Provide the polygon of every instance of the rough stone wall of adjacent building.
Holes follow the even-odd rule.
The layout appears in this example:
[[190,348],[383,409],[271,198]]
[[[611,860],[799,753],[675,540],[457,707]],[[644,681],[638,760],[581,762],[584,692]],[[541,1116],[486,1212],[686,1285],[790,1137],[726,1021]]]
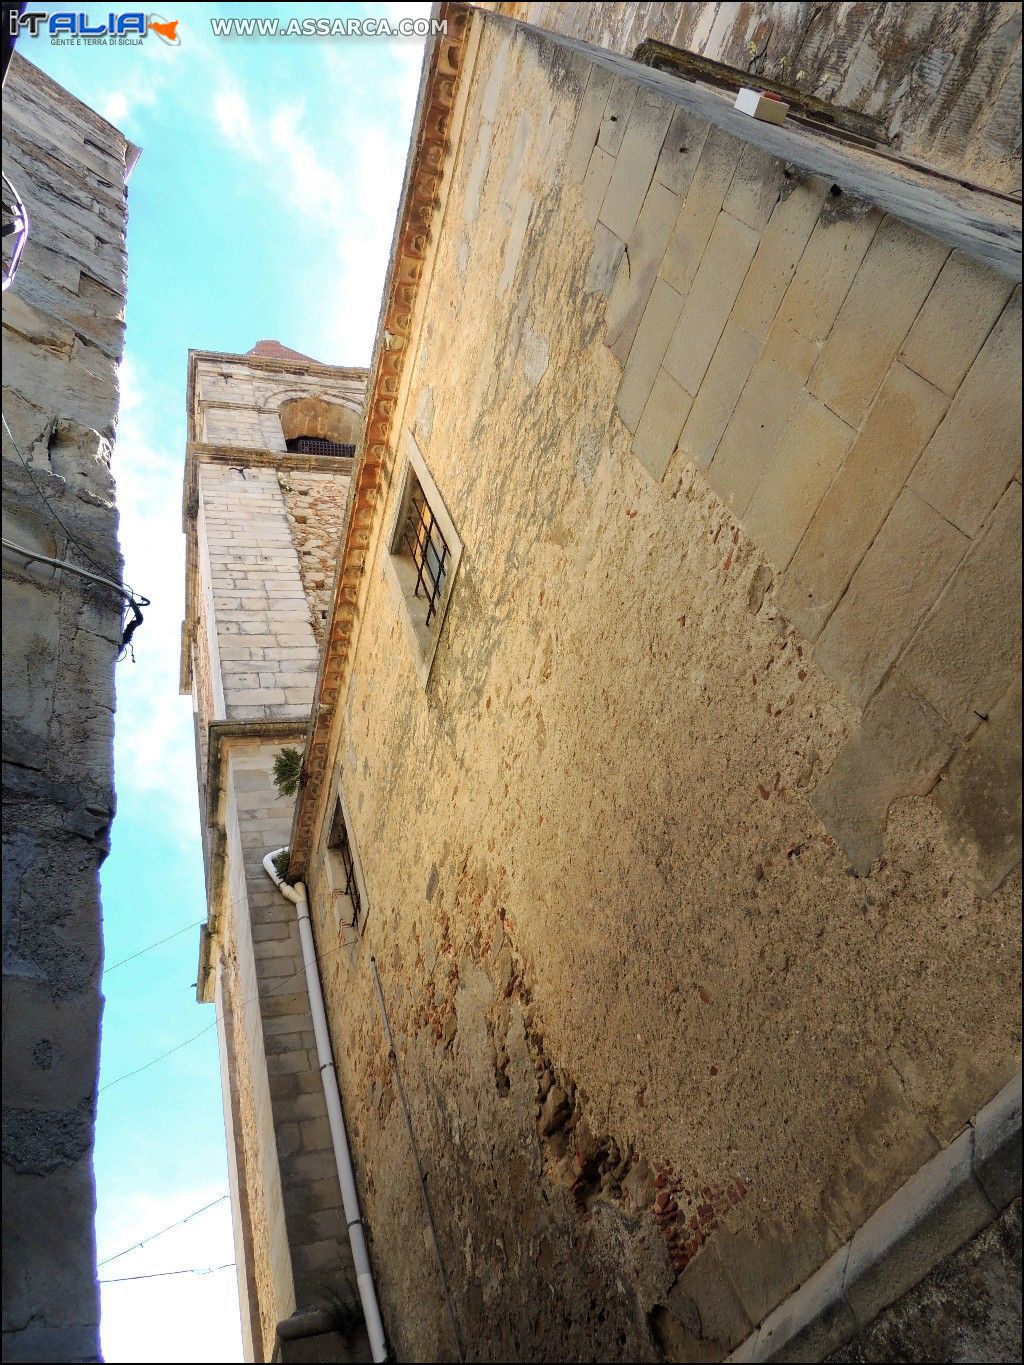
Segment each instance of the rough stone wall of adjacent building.
[[496,6],[537,25],[631,55],[650,37],[758,75],[785,82],[810,95],[874,117],[898,151],[1007,193],[1020,193],[1021,117],[1021,6],[1017,3],[890,3],[882,5],[818,5],[807,3],[659,3],[588,5],[540,2]]
[[605,76],[566,51],[485,20],[445,211],[422,298],[395,429],[415,436],[465,548],[427,688],[423,687],[382,562],[398,479],[376,521],[347,693],[332,730],[336,766],[321,811],[343,787],[368,898],[364,937],[342,952],[319,840],[308,873],[328,1003],[388,1325],[400,1356],[451,1359],[455,1351],[419,1206],[417,1178],[369,966],[376,956],[462,1338],[485,1358],[721,1359],[970,1119],[1019,1066],[1019,738],[1013,702],[1021,645],[1015,600],[1019,555],[1018,341],[1012,283],[862,203]]
[[[3,1013],[3,1354],[5,1360],[95,1360],[99,1353],[92,1157],[102,1000],[99,986],[102,957],[98,870],[106,854],[114,806],[113,761],[114,666],[121,635],[122,605],[117,593],[3,550]],[[3,91],[3,163],[31,214],[32,231],[13,288],[3,295],[3,412],[14,438],[3,435],[4,538],[119,581],[121,566],[110,462],[117,408],[125,291],[126,161],[134,151],[119,132],[17,55]]]
[[300,577],[310,608],[313,632],[319,649],[323,648],[348,494],[348,480],[343,484],[338,473],[310,473],[295,470],[277,475],[282,491],[292,540],[297,551]]
[[[348,403],[361,388],[348,374],[304,376],[300,365],[204,355],[197,365],[193,429],[206,439],[195,449],[195,519],[190,531],[196,576],[184,636],[197,712],[197,755],[209,847],[208,886],[218,901],[210,918],[217,1004],[230,1018],[224,1083],[230,1095],[236,1252],[243,1306],[248,1304],[252,1358],[275,1358],[277,1325],[296,1309],[355,1300],[355,1284],[293,907],[268,880],[261,860],[289,840],[292,802],[279,796],[272,781],[273,758],[285,741],[261,735],[265,724],[294,723],[293,744],[300,744],[317,673],[319,611],[332,577],[351,460],[287,453],[279,406],[312,395]],[[218,791],[206,788],[212,745],[217,744]],[[230,737],[213,739],[210,726],[219,722],[233,727]]]

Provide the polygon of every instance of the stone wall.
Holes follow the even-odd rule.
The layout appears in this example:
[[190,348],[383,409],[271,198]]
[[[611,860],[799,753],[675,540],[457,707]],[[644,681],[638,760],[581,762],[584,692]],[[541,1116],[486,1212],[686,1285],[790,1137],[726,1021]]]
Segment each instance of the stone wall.
[[[332,717],[332,767],[307,872],[325,985],[388,1327],[400,1357],[455,1358],[440,1288],[450,1281],[460,1335],[482,1359],[721,1359],[965,1124],[1019,1066],[1019,845],[1009,841],[1013,736],[999,729],[1019,655],[1019,627],[1005,610],[1017,556],[993,551],[1019,487],[1019,457],[1004,461],[1002,411],[1017,391],[1005,281],[861,199],[859,178],[822,181],[715,124],[592,68],[583,55],[486,18],[459,99],[450,192],[419,292],[393,430],[413,432],[465,548],[428,686],[424,688],[383,568],[397,482],[392,464],[372,523],[346,690]],[[919,716],[935,711],[945,756],[913,749],[927,727],[881,717],[906,642],[931,638],[944,614],[978,642],[957,652],[964,696],[993,683],[990,719],[950,715],[908,681]],[[793,605],[786,570],[833,489],[839,496],[840,601],[867,641],[868,678]],[[363,938],[341,954],[324,865],[326,824],[342,785],[369,902]],[[905,585],[890,560],[892,638],[871,615],[857,574],[885,549],[889,529],[924,545]],[[989,735],[997,781],[959,784],[999,830],[999,858],[986,856],[983,831],[947,817],[957,764]],[[441,1267],[431,1253],[394,1068],[402,1073],[439,1237]],[[949,470],[943,486],[979,495],[973,521],[959,520],[924,476],[930,464]],[[375,956],[398,1050],[390,1060],[369,965]],[[992,565],[983,600],[956,604],[979,557]],[[933,317],[957,297],[958,333],[936,345]],[[863,805],[827,800],[861,763]],[[970,471],[958,466],[957,422],[971,437]],[[869,445],[874,414],[889,443]],[[934,648],[926,678],[944,676]]]
[[247,1193],[246,1256],[237,1248],[240,1279],[247,1280],[246,1300],[254,1305],[253,1359],[273,1359],[277,1325],[297,1308],[330,1303],[332,1294],[355,1300],[355,1283],[310,1013],[294,907],[272,886],[261,864],[264,853],[287,842],[292,804],[276,795],[271,774],[276,744],[235,744],[230,751],[224,799],[227,901],[223,911],[217,1006],[231,1021],[232,1043],[227,1081],[237,1102],[240,1178]]
[[250,468],[228,465],[204,465],[199,474],[205,550],[209,557],[213,611],[226,718],[238,720],[297,717],[308,715],[316,673],[318,654],[307,600],[276,471],[272,468]]
[[[3,1348],[4,1360],[95,1360],[99,1353],[92,1153],[102,1000],[99,987],[102,956],[98,870],[105,856],[114,804],[112,747],[115,661],[121,638],[122,607],[118,594],[61,570],[35,564],[4,548],[3,575],[4,1257]],[[4,538],[119,581],[121,566],[110,462],[117,408],[125,289],[125,181],[136,152],[120,133],[16,55],[4,87],[3,167],[26,202],[33,229],[14,285],[3,302],[3,410],[15,438],[3,437]]]
[[365,377],[361,370],[337,369],[311,363],[266,361],[260,356],[208,356],[199,367],[194,391],[198,403],[194,438],[209,444],[284,453],[286,446],[280,410],[286,405],[292,406],[311,396],[340,406],[359,416]]
[[807,3],[702,3],[580,4],[545,1],[496,6],[530,22],[631,56],[644,40],[654,38],[751,73],[780,81],[836,105],[872,116],[899,152],[1006,193],[1020,193],[1021,7],[1016,3],[890,3],[883,5],[818,5]]
[[[199,999],[215,1003],[221,1020],[234,1231],[248,1359],[280,1359],[277,1326],[298,1310],[350,1308],[357,1296],[293,906],[273,887],[261,863],[266,853],[288,843],[293,803],[277,795],[272,778],[274,756],[283,746],[300,746],[317,676],[323,605],[329,600],[352,460],[286,452],[280,409],[308,435],[303,403],[322,417],[326,399],[336,419],[362,391],[362,372],[332,370],[293,355],[236,357],[197,353],[191,358],[190,435],[185,487],[189,572],[187,618],[183,631],[183,684],[192,687],[197,713],[197,747],[207,859],[209,916],[200,954]],[[339,1339],[320,1335],[287,1348],[326,1358]]]
[[291,538],[297,552],[300,577],[310,608],[313,632],[319,649],[323,649],[328,611],[332,596],[348,496],[348,471],[307,472],[295,470],[280,473],[277,478],[283,494]]

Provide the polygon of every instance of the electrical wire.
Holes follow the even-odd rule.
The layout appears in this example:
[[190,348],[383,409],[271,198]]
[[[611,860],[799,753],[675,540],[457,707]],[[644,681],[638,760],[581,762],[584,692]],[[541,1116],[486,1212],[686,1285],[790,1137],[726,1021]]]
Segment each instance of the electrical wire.
[[[217,1015],[213,1021],[200,1031],[136,1068],[100,1086],[97,1093],[101,1093],[118,1084],[147,1070],[207,1034],[221,1022],[221,1016]],[[275,988],[264,993],[264,999],[279,993],[305,972],[304,964],[282,980]],[[338,952],[347,951],[349,946],[342,943],[339,947],[319,955],[321,962]],[[261,999],[260,993],[242,1002],[238,1009],[245,1010]]]
[[203,924],[206,920],[199,920],[182,928],[168,936],[152,943],[146,947],[104,968],[104,976],[111,972],[162,945]]
[[214,1200],[173,1223],[144,1238],[139,1242],[111,1256],[104,1258],[97,1263],[99,1268],[134,1251],[214,1207],[228,1199],[229,1195],[225,1193]]
[[195,1034],[144,1064],[98,1087],[97,1094],[101,1093],[122,1082],[147,1070],[161,1061],[177,1052],[211,1031],[220,1021],[219,1015],[214,1021]]
[[164,1272],[158,1272],[140,1275],[98,1280],[99,1285],[114,1284],[182,1275],[195,1275],[204,1276],[234,1267],[236,1263],[234,1261],[218,1266],[199,1268],[189,1268]]

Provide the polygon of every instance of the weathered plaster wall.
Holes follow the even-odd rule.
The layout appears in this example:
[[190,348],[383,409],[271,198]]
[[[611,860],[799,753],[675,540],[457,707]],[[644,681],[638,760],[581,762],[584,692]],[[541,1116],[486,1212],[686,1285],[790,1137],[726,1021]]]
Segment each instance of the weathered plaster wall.
[[[117,595],[55,569],[33,566],[3,551],[3,1037],[3,1352],[5,1360],[97,1360],[99,1298],[96,1284],[92,1152],[102,999],[99,986],[102,955],[98,870],[106,854],[114,805],[112,745],[115,659],[121,637],[121,605]],[[3,166],[28,206],[33,228],[13,289],[3,295],[3,411],[32,472],[26,471],[5,431],[3,439],[4,538],[119,579],[121,565],[110,461],[117,407],[125,289],[126,158],[134,151],[120,133],[17,55],[3,90]],[[47,511],[39,492],[44,494],[84,554]]]
[[646,38],[654,38],[749,72],[782,81],[817,97],[876,118],[900,152],[1004,192],[1020,192],[1021,116],[1021,4],[923,3],[852,4],[770,3],[687,3],[595,4],[543,2],[496,6],[520,19],[631,55]]
[[[787,425],[798,402],[847,435],[810,506],[791,496],[804,482],[780,472],[775,503],[806,527],[897,376],[932,400],[904,396],[845,505],[850,522],[880,468],[899,474],[877,505],[877,531],[925,466],[916,462],[988,344],[999,407],[972,406],[970,453],[991,452],[987,425],[1016,392],[1013,356],[989,340],[1010,288],[987,273],[970,289],[956,346],[927,349],[942,375],[912,372],[908,349],[963,262],[827,186],[802,182],[706,128],[663,143],[681,124],[653,101],[631,118],[633,91],[595,84],[578,58],[485,24],[452,184],[413,335],[412,381],[398,397],[398,425],[413,430],[466,549],[428,688],[423,689],[382,568],[379,513],[347,694],[331,735],[370,901],[364,938],[341,953],[322,870],[323,832],[309,874],[328,999],[389,1325],[400,1356],[449,1359],[453,1349],[421,1214],[412,1161],[368,966],[376,954],[463,1338],[482,1358],[721,1358],[968,1120],[1019,1066],[1019,842],[979,893],[979,839],[951,826],[930,790],[939,770],[894,747],[872,789],[881,808],[878,855],[864,861],[821,796],[854,752],[883,753],[852,669],[828,667],[777,585],[781,557],[764,529],[749,529],[683,433],[690,408],[670,393],[649,402],[680,314],[642,357],[667,246],[682,274],[670,288],[691,308],[695,411],[746,281],[750,341],[718,437],[744,423],[760,462],[796,460],[805,427]],[[974,553],[992,567],[975,649],[958,651],[972,688],[994,659],[1007,714],[1020,637],[1003,601],[1013,556],[985,540],[1019,490],[1019,456],[1004,470],[999,458],[974,525],[946,524],[960,555],[928,558],[942,582],[914,573],[893,614],[912,631],[934,619]],[[898,239],[868,327],[861,324],[875,234]],[[1001,765],[995,789],[976,803],[994,817],[1017,800]],[[633,423],[622,420],[623,388],[645,359],[644,391]],[[707,252],[731,282],[695,295]],[[840,354],[861,387],[829,381]],[[978,718],[949,743],[992,733]],[[992,740],[1008,773],[1012,733]],[[961,488],[955,457],[943,487]]]

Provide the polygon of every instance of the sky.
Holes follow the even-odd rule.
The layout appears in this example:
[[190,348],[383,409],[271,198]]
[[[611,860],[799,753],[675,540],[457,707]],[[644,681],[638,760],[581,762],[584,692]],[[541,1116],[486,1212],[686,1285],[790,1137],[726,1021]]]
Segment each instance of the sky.
[[[180,506],[185,444],[185,385],[188,348],[242,353],[270,337],[326,363],[368,365],[401,185],[423,53],[422,40],[389,37],[223,38],[212,35],[210,18],[233,14],[291,18],[353,15],[427,16],[427,4],[186,4],[159,17],[179,20],[180,46],[171,47],[151,33],[139,46],[55,46],[45,37],[19,40],[19,52],[112,122],[143,149],[129,185],[127,334],[115,461],[126,582],[153,601],[134,640],[136,660],[118,664],[115,764],[118,809],[102,878],[106,993],[95,1157],[104,1357],[110,1362],[239,1361],[242,1356],[230,1221],[222,1106],[213,1007],[195,1003],[198,927],[205,914],[190,698],[178,696],[178,661],[184,590],[184,550]],[[117,1254],[217,1199],[213,1207],[126,1255]],[[85,8],[93,21],[132,7],[105,3]],[[123,964],[122,960],[173,933],[171,941]],[[195,1037],[170,1056],[147,1067],[154,1057]]]

